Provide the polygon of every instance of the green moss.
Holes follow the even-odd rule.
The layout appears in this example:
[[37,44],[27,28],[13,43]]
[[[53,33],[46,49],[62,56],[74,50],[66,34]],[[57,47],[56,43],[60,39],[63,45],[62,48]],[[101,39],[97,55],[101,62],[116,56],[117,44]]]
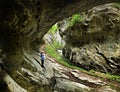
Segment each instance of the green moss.
[[59,42],[58,44],[55,40],[52,45],[45,46],[47,47],[45,48],[46,52],[52,57],[56,59],[55,60],[64,65],[67,65],[66,61],[63,61],[65,60],[61,57],[63,56],[61,56],[56,52],[57,48],[58,48],[62,47],[59,45]]
[[52,27],[49,31],[49,33],[54,34],[55,34],[55,33],[58,29],[58,28],[57,24],[53,25]]
[[112,6],[120,10],[120,3],[113,3]]
[[90,75],[97,76],[102,78],[106,78],[110,81],[115,81],[120,82],[120,76],[108,74],[103,73],[95,71],[96,70],[90,70],[89,73]]
[[110,81],[116,81],[120,82],[120,76],[108,74],[105,75],[109,78],[107,79],[110,79]]
[[80,14],[74,14],[71,19],[70,22],[70,27],[74,26],[74,24],[83,20],[84,20]]

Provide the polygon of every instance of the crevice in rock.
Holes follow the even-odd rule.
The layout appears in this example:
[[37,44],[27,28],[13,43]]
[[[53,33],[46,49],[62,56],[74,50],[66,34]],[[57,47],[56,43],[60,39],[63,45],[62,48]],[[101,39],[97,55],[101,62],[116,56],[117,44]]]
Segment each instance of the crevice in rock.
[[[110,60],[100,50],[98,46],[95,46],[96,50],[97,50],[97,54],[98,54],[103,57],[105,60],[106,61],[106,64],[104,66],[105,66],[103,69],[105,70],[106,73],[108,73],[109,72],[110,73],[111,72],[111,73],[114,73],[114,70],[110,66],[111,63]],[[106,68],[105,68],[106,67]]]
[[86,80],[81,80],[76,77],[70,72],[62,72],[65,74],[68,76],[69,76],[69,80],[82,84],[88,86],[92,88],[96,88],[102,86],[100,85],[96,85],[98,84],[91,83]]
[[97,50],[97,54],[98,54],[103,57],[106,61],[107,64],[109,64],[109,61],[107,57],[100,51],[98,46],[95,46],[96,50]]
[[55,87],[57,83],[56,79],[56,75],[55,74],[56,71],[53,67],[53,77],[51,77],[51,79],[50,86],[53,91],[55,90]]

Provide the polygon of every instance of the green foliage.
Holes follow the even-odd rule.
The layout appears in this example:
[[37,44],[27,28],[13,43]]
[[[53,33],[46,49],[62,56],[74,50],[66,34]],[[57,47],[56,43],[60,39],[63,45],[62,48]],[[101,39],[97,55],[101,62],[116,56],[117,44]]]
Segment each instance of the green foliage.
[[55,41],[54,40],[52,45],[45,46],[47,47],[45,49],[47,53],[57,61],[62,64],[67,66],[69,65],[65,62],[67,61],[64,61],[64,58],[61,58],[63,57],[59,55],[59,52],[58,54],[56,50],[58,50],[56,49],[61,47],[61,45],[57,42]]
[[116,81],[120,82],[120,76],[108,74],[105,75],[109,78],[107,79],[110,79],[112,81]]
[[120,76],[108,74],[107,72],[107,74],[95,71],[96,70],[90,70],[89,74],[95,76],[101,77],[102,78],[106,78],[111,81],[115,81],[120,82]]
[[83,20],[83,19],[80,14],[74,14],[71,19],[70,22],[70,27],[74,26],[74,24]]
[[120,9],[120,3],[113,3],[112,5],[118,9]]
[[54,34],[55,34],[55,33],[58,29],[58,28],[57,24],[53,25],[52,27],[49,31],[49,33]]
[[92,73],[96,73],[95,72],[93,69],[89,71]]

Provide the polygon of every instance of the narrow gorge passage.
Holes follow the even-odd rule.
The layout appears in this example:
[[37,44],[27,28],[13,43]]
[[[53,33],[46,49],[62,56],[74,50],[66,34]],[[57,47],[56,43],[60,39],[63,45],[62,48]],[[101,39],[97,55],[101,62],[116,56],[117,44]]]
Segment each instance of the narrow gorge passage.
[[[94,89],[89,88],[92,86],[84,85],[84,86],[81,84],[75,81],[69,80],[69,72],[70,72],[74,71],[72,69],[68,69],[68,73],[68,75],[67,75],[58,70],[59,69],[58,67],[67,69],[67,68],[57,64],[58,63],[51,64],[51,62],[48,62],[50,60],[47,60],[47,64],[45,64],[46,68],[48,71],[44,72],[43,69],[36,60],[40,61],[40,59],[38,55],[38,51],[44,35],[46,34],[53,24],[73,15],[74,14],[80,12],[85,12],[93,7],[103,4],[113,3],[115,2],[119,4],[120,0],[67,0],[59,0],[61,1],[55,0],[8,0],[0,0],[0,67],[3,68],[5,72],[7,72],[8,76],[10,76],[9,78],[14,81],[12,83],[16,82],[17,85],[16,88],[19,86],[20,88],[14,90],[17,90],[11,92],[19,92],[21,88],[22,89],[25,91],[32,92],[46,92],[46,90],[49,92],[65,92],[74,91],[75,89],[76,92],[83,91],[85,87],[85,92],[88,92]],[[115,61],[115,66],[119,59],[119,58],[111,56],[111,62]],[[54,65],[55,64],[58,69],[54,70],[53,71]],[[2,78],[0,79],[1,83],[5,77],[1,75]],[[112,89],[109,87],[105,87],[108,91]],[[8,86],[8,89],[12,90],[14,88],[12,88]],[[5,80],[4,80],[7,84],[10,81]],[[75,83],[75,84],[72,88],[71,86]],[[55,78],[56,75],[59,78]],[[0,71],[2,74],[2,69]],[[119,65],[116,66],[119,68]],[[74,79],[73,75],[72,78]],[[52,62],[54,62],[53,59]],[[114,91],[115,87],[113,90]]]
[[[113,87],[115,88],[120,89],[120,88],[119,88],[120,84],[119,82],[110,82],[108,79],[104,80],[104,77],[102,80],[101,77],[96,77],[92,75],[91,75],[79,70],[69,68],[64,65],[63,65],[59,63],[53,58],[50,56],[44,51],[45,53],[46,58],[45,61],[45,65],[44,63],[45,70],[43,67],[44,74],[42,75],[46,76],[48,74],[45,74],[50,72],[48,71],[52,71],[53,72],[55,84],[54,85],[54,91],[57,87],[58,90],[59,87],[57,86],[63,82],[64,84],[67,81],[69,84],[74,83],[73,85],[77,86],[78,85],[82,87],[82,88],[81,92],[83,90],[87,90],[89,92],[89,91],[91,92],[95,91],[93,92],[99,92],[101,90],[103,92],[104,92],[104,88],[105,89],[108,91],[110,91],[110,90],[114,92],[114,90],[110,88],[111,84],[112,83],[112,85],[116,85]],[[42,47],[39,49],[43,51],[46,46],[47,45],[42,45],[44,46],[40,46]],[[96,71],[96,75],[97,73],[99,74],[101,73],[97,72]],[[38,58],[35,59],[38,59],[39,63],[40,62]],[[67,87],[62,88],[64,89]],[[69,89],[72,90],[72,89],[73,88]],[[78,89],[79,91],[79,86]],[[53,85],[52,83],[51,85]],[[50,67],[52,68],[49,68]],[[73,87],[74,89],[74,86]]]

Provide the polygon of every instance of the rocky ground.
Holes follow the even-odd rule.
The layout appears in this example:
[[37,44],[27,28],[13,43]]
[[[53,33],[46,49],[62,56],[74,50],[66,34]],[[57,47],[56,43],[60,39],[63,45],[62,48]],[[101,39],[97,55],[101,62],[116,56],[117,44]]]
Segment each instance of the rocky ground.
[[[75,69],[71,69],[62,65],[58,63],[52,58],[46,54],[45,66],[43,70],[44,71],[43,73],[44,77],[51,76],[52,78],[52,82],[55,82],[53,83],[52,83],[54,92],[64,92],[62,91],[67,92],[94,92],[92,91],[97,92],[120,92],[116,90],[119,90],[120,83],[116,83],[110,82],[107,80],[102,79],[99,77],[92,76],[88,74],[86,74],[80,71]],[[111,86],[114,85],[114,87]]]
[[[101,79],[103,78],[93,76],[78,70],[69,68],[65,66],[58,63],[55,59],[51,57],[46,53],[45,52],[45,57],[46,57],[44,66],[43,70],[42,74],[43,73],[44,78],[51,77],[52,81],[51,85],[53,89],[53,92],[64,92],[62,91],[67,92],[119,92],[120,86],[119,88],[120,84],[120,83],[115,82],[111,82],[107,79]],[[41,46],[42,50],[44,50],[44,47],[46,46]],[[37,56],[33,56],[36,57],[37,60],[39,57],[37,59]]]
[[[50,92],[120,92],[120,83],[116,83],[108,81],[107,79],[103,79],[99,77],[92,76],[88,74],[87,74],[75,69],[71,69],[65,66],[58,63],[46,53],[45,54],[45,61],[44,68],[41,67],[40,57],[39,56],[37,52],[35,56],[35,53],[34,56],[37,62],[35,62],[37,65],[39,69],[39,70],[36,74],[36,75],[30,71],[23,68],[21,69],[29,75],[25,79],[30,78],[35,81],[37,81],[37,76],[39,80],[40,83],[41,81],[41,85],[49,85],[51,91],[47,91]],[[9,90],[4,92],[36,92],[42,92],[39,89],[40,85],[38,85],[38,87],[33,90],[26,90],[24,89],[18,84],[5,72],[3,73],[5,74],[4,79],[5,83],[6,83]],[[48,90],[47,88],[46,90]],[[45,92],[44,90],[43,92]],[[39,75],[41,76],[38,76]]]
[[0,92],[27,92],[27,90],[26,90],[20,86],[19,87],[19,83],[18,85],[15,80],[6,72],[2,69],[0,69],[0,75],[1,73],[0,79],[1,77],[0,82]]

